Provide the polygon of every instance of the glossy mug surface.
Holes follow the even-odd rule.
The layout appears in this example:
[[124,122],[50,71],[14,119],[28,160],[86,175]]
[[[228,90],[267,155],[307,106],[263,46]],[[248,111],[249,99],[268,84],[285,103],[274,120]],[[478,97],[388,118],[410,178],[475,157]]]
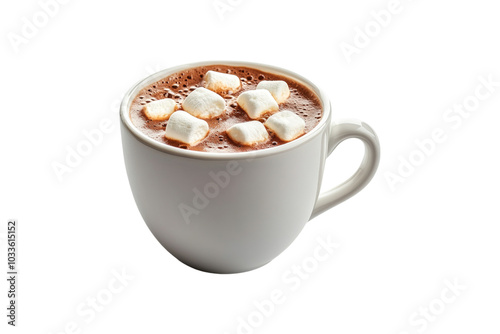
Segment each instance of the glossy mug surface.
[[[123,153],[130,186],[137,206],[145,222],[155,237],[171,254],[184,263],[199,270],[218,273],[233,273],[251,270],[266,264],[286,249],[294,240],[309,220],[358,192],[371,180],[378,166],[380,151],[378,139],[372,128],[359,120],[333,121],[330,103],[326,95],[306,78],[284,69],[273,66],[255,63],[228,61],[213,61],[189,64],[167,69],[151,75],[131,88],[122,101],[120,113]],[[226,153],[196,152],[167,145],[149,138],[133,125],[129,116],[130,103],[142,88],[169,75],[189,68],[215,64],[250,67],[286,76],[307,86],[320,98],[324,114],[318,125],[305,135],[281,146],[248,152]],[[340,185],[321,194],[320,189],[326,158],[340,142],[349,138],[358,138],[365,143],[365,155],[359,168],[352,177]]]

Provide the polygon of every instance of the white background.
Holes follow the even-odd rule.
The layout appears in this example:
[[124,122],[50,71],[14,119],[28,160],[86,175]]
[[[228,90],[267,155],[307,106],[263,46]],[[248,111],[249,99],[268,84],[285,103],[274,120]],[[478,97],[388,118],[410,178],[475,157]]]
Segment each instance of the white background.
[[[388,8],[390,0],[326,1],[213,0],[171,1],[70,1],[57,7],[46,23],[39,1],[3,1],[0,7],[1,36],[1,100],[0,231],[2,278],[6,271],[5,235],[7,218],[19,219],[19,267],[18,328],[6,326],[7,284],[3,278],[0,285],[1,333],[385,333],[496,333],[500,332],[499,203],[500,86],[459,124],[444,121],[448,108],[472,99],[482,77],[500,81],[499,9],[492,0],[456,1],[400,0],[399,10],[379,32],[371,14]],[[306,76],[330,94],[335,118],[359,118],[371,125],[379,135],[382,151],[379,170],[370,185],[355,197],[311,221],[286,251],[263,268],[237,275],[217,275],[200,272],[181,264],[160,246],[141,219],[129,188],[122,157],[117,109],[121,96],[130,86],[154,71],[184,63],[216,59],[245,60],[281,66]],[[359,163],[364,150],[358,141],[344,142],[328,160],[323,187],[330,187],[348,177]],[[69,148],[75,149],[85,138],[83,132],[98,128],[101,120],[111,120],[113,130],[74,168],[59,180],[51,165],[64,162]],[[341,246],[315,267],[311,257],[320,239],[333,239]],[[350,57],[344,56],[340,45],[353,44],[358,30],[369,26],[373,37]],[[428,139],[438,127],[447,138],[422,159],[415,141]],[[398,172],[400,158],[420,163],[391,188],[386,176]],[[255,304],[262,303],[275,290],[283,292],[283,299],[262,315]],[[305,263],[310,273],[291,284],[282,278],[289,277],[291,268]],[[22,36],[23,26],[35,20],[40,27],[16,47],[10,39]],[[92,317],[86,302],[96,297],[106,304]],[[113,280],[114,273],[124,271],[131,279],[121,286]],[[457,295],[447,290],[447,282],[460,285]],[[112,293],[107,286],[111,281],[121,292]],[[213,7],[218,3],[226,4],[225,10]]]

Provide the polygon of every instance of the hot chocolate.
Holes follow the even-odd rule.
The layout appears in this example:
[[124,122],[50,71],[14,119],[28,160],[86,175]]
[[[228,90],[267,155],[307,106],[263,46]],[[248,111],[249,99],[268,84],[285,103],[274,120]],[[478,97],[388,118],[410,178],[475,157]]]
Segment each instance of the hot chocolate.
[[[169,145],[186,149],[209,152],[241,152],[274,147],[289,142],[280,139],[276,133],[268,128],[268,138],[252,145],[242,145],[229,136],[227,130],[234,125],[254,121],[260,121],[263,125],[272,113],[265,113],[257,119],[252,119],[238,103],[237,99],[242,93],[257,89],[258,84],[263,81],[284,81],[288,84],[290,95],[285,99],[278,99],[279,105],[279,111],[290,111],[300,117],[304,122],[303,134],[307,133],[318,124],[322,116],[322,108],[319,98],[306,86],[287,77],[247,67],[238,67],[223,65],[213,65],[193,68],[179,72],[164,78],[146,87],[139,92],[132,102],[130,110],[130,116],[133,124],[145,134],[156,141]],[[236,75],[241,80],[241,88],[234,92],[230,89],[218,93],[224,100],[225,105],[224,112],[217,116],[203,119],[208,123],[208,133],[204,138],[192,145],[175,140],[166,138],[165,133],[169,120],[155,120],[148,117],[144,107],[149,103],[167,98],[176,101],[175,109],[183,110],[183,103],[187,96],[198,88],[204,87],[205,74],[209,71]]]

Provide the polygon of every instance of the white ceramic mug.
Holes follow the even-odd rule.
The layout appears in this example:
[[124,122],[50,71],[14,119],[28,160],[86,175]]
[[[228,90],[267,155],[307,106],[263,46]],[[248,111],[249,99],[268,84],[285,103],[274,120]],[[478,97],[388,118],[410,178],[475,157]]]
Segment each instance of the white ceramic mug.
[[[307,79],[295,73],[278,67],[255,63],[228,61],[211,61],[184,65],[167,69],[154,74],[141,81],[128,91],[121,105],[121,130],[124,159],[131,189],[138,208],[145,222],[158,241],[174,256],[187,265],[205,271],[219,273],[235,273],[255,269],[269,262],[289,246],[310,219],[352,196],[359,191],[371,180],[378,166],[380,151],[378,139],[371,127],[361,121],[353,120],[333,122],[330,103],[326,95]],[[129,116],[130,103],[142,88],[167,76],[189,68],[215,64],[250,67],[286,76],[308,87],[317,94],[322,104],[323,114],[319,124],[307,134],[293,141],[276,147],[248,152],[228,153],[213,153],[192,151],[171,146],[155,141],[144,134],[133,125]],[[326,159],[338,144],[347,138],[359,138],[365,145],[365,153],[359,169],[341,185],[320,194],[320,188]]]

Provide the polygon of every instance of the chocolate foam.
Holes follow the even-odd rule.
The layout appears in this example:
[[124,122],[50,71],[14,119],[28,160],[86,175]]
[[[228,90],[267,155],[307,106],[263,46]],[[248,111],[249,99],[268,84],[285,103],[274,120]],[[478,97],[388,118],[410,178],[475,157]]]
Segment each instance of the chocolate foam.
[[[288,143],[281,140],[274,134],[270,132],[269,140],[265,142],[252,147],[239,145],[231,141],[225,132],[228,128],[237,123],[252,121],[245,112],[237,105],[236,100],[240,93],[249,90],[254,90],[259,82],[263,80],[284,80],[290,88],[290,97],[279,106],[281,111],[286,109],[294,112],[305,121],[305,134],[313,129],[319,122],[322,116],[322,108],[319,98],[307,87],[287,77],[247,67],[239,67],[223,65],[213,65],[193,68],[170,75],[142,89],[132,101],[130,109],[130,116],[133,124],[141,131],[152,139],[165,144],[190,150],[212,152],[242,152],[273,147]],[[210,127],[210,131],[206,138],[195,146],[191,146],[164,138],[167,121],[152,121],[145,116],[142,109],[149,102],[165,98],[173,98],[181,108],[182,103],[189,93],[199,87],[203,87],[203,77],[208,70],[237,75],[243,84],[241,90],[222,95],[226,103],[225,113],[219,117],[206,120]],[[265,122],[268,117],[263,117],[258,121]]]

